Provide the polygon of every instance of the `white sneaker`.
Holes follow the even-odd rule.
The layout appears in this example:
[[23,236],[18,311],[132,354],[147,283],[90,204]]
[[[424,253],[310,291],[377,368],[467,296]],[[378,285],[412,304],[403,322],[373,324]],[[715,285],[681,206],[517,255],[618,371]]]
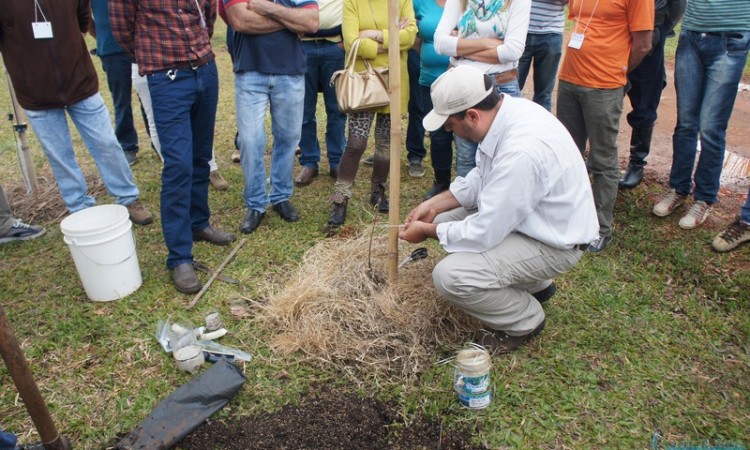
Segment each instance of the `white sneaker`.
[[693,229],[704,223],[710,212],[712,206],[703,201],[696,201],[688,211],[686,215],[681,218],[678,224],[681,228],[689,230],[689,229]]
[[671,189],[653,206],[653,213],[660,217],[665,217],[671,214],[676,209],[683,204],[687,196],[682,195],[677,193],[675,189]]

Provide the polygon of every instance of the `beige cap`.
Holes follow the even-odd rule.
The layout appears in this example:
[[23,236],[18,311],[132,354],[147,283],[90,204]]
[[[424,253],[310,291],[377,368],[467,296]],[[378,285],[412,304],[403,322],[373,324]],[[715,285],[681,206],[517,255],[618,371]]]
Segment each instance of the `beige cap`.
[[450,69],[437,78],[431,87],[431,97],[433,104],[433,109],[423,118],[423,126],[428,131],[434,131],[442,127],[449,115],[464,111],[476,105],[492,93],[494,86],[485,90],[484,72],[472,66],[461,65]]

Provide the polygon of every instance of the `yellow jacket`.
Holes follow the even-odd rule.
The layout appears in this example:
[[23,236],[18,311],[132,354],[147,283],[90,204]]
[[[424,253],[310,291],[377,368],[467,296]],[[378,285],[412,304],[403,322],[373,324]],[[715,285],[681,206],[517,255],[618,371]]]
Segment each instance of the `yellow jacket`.
[[[383,34],[383,46],[387,51],[389,42],[388,23],[388,0],[344,0],[342,23],[342,33],[347,55],[353,43],[359,36],[360,30],[381,30]],[[407,67],[407,50],[412,47],[418,30],[416,24],[413,8],[412,0],[399,0],[399,17],[407,17],[409,21],[406,27],[399,31],[400,67],[401,108],[403,113],[407,111],[409,96],[409,83]],[[388,67],[388,52],[377,54],[378,43],[374,40],[365,38],[360,41],[358,54],[360,58],[368,59],[373,67]],[[356,72],[364,70],[364,63],[358,58],[355,67]],[[375,111],[386,113],[390,110],[388,105]]]

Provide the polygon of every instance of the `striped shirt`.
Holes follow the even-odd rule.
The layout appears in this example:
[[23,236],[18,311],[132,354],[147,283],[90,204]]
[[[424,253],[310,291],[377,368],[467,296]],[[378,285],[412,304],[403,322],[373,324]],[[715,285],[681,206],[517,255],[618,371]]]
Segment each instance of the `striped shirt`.
[[546,34],[553,33],[562,34],[564,26],[564,7],[568,0],[532,0],[529,26],[528,31],[529,34]]
[[743,31],[750,31],[750,0],[689,0],[687,6],[686,12],[683,20],[682,29],[686,30],[702,32]]
[[216,0],[110,0],[109,5],[110,22],[114,36],[120,45],[138,65],[141,75],[171,69],[176,65],[204,58],[212,54],[210,39],[213,33],[213,27],[216,17]]

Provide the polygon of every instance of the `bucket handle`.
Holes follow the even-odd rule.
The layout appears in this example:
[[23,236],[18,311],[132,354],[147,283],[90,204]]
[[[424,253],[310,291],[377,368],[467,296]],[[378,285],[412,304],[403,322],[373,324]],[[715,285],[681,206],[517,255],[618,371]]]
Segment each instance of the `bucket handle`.
[[134,250],[133,252],[122,260],[112,263],[102,263],[95,260],[88,256],[85,252],[80,252],[84,257],[95,264],[105,266],[112,266],[122,264],[131,258],[133,254],[137,254],[137,243],[131,226],[115,236],[110,238],[94,242],[80,243],[81,244],[76,243],[75,239],[68,239],[66,235],[63,241],[78,247],[83,247],[99,245],[116,239],[124,235],[125,233],[130,232]]

